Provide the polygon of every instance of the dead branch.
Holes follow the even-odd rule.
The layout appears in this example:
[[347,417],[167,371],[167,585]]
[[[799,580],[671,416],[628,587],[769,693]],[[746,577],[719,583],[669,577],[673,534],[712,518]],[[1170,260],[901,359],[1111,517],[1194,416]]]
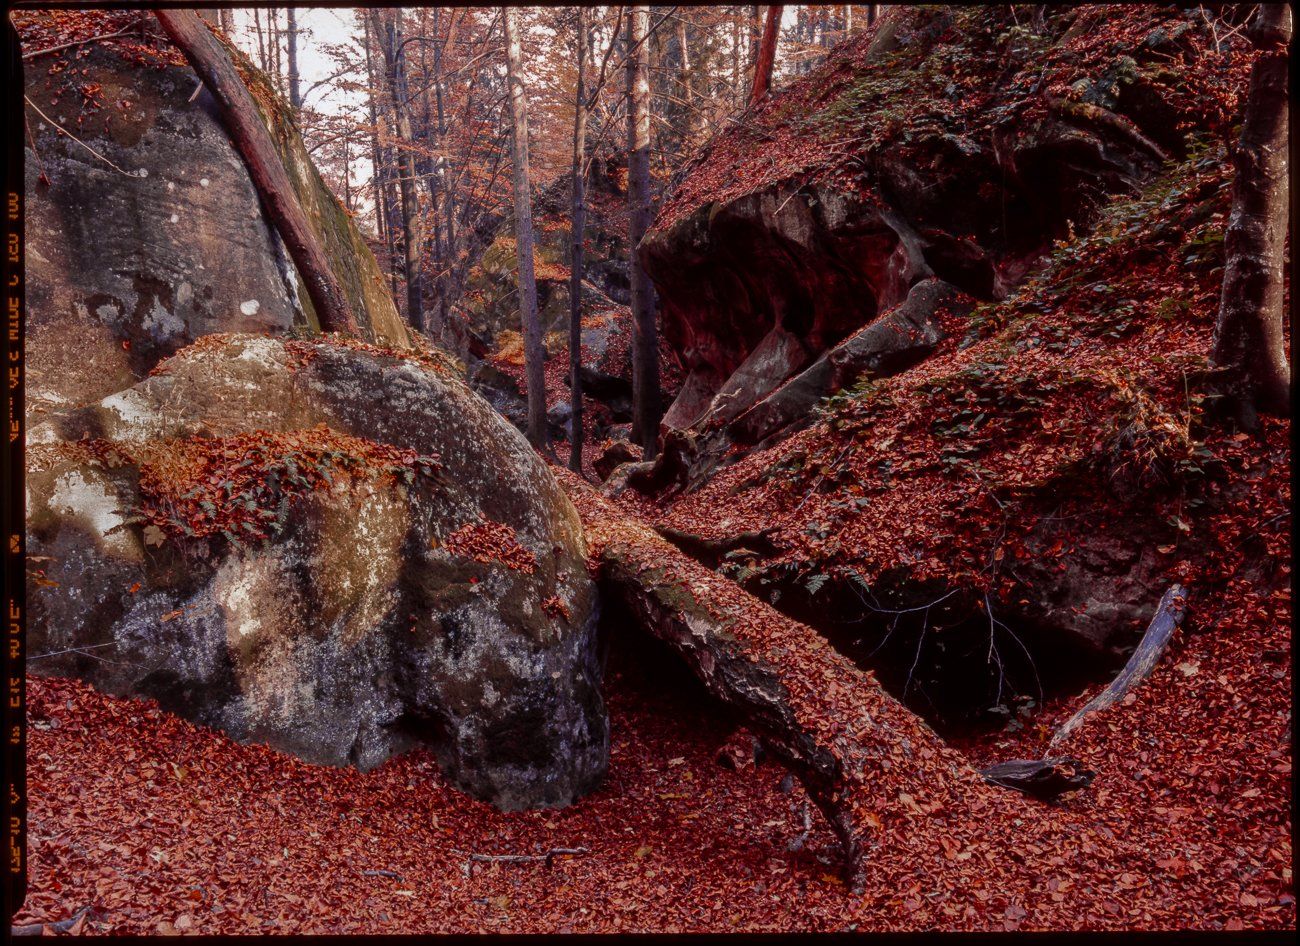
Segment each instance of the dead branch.
[[59,934],[70,932],[75,927],[79,929],[78,924],[88,917],[97,919],[101,914],[92,906],[86,906],[69,918],[56,922],[32,924],[19,926],[11,926],[11,936],[37,936]]
[[1107,688],[1087,703],[1056,731],[1048,745],[1049,753],[1071,733],[1078,728],[1089,714],[1117,703],[1148,678],[1168,646],[1173,634],[1181,624],[1186,610],[1187,591],[1181,586],[1174,583],[1163,597],[1152,620],[1141,641],[1121,672]]
[[452,853],[466,857],[465,873],[467,877],[472,875],[474,862],[528,863],[533,862],[544,862],[548,869],[552,868],[556,856],[577,856],[591,853],[589,849],[582,847],[571,848],[555,847],[541,854],[530,855],[526,854],[485,854],[452,849]]

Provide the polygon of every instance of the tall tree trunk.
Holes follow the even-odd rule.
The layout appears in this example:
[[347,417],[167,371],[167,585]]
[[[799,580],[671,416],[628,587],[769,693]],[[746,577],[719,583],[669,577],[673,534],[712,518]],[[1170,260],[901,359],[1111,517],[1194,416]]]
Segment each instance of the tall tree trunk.
[[527,104],[522,72],[522,55],[516,8],[508,6],[501,9],[507,50],[509,93],[512,121],[514,202],[518,269],[518,289],[524,345],[528,411],[527,435],[531,443],[540,450],[548,447],[544,361],[534,268],[534,241],[531,208]]
[[371,14],[375,19],[375,29],[381,40],[397,136],[399,140],[397,160],[402,210],[405,276],[407,283],[407,316],[412,328],[427,332],[423,316],[421,266],[422,245],[417,170],[417,163],[412,149],[413,137],[405,91],[402,58],[401,9],[392,8],[385,23],[382,10],[372,10]]
[[269,74],[270,72],[270,62],[267,49],[266,38],[263,29],[260,10],[254,7],[253,12],[254,24],[256,32],[258,45],[259,65],[262,71]]
[[843,33],[844,37],[848,37],[851,33],[853,28],[853,4],[845,4],[843,7]]
[[1254,427],[1256,411],[1289,414],[1290,373],[1283,338],[1283,271],[1288,212],[1289,46],[1292,34],[1292,14],[1288,3],[1262,3],[1251,34],[1260,52],[1252,70],[1241,137],[1236,153],[1232,208],[1225,236],[1226,259],[1220,307],[1210,363],[1220,370],[1219,383],[1246,427]]
[[642,446],[645,460],[653,459],[657,452],[660,390],[657,330],[652,286],[639,257],[638,247],[650,223],[650,187],[649,183],[650,131],[648,64],[649,51],[645,40],[648,23],[648,6],[638,5],[631,8],[628,19],[627,48],[629,251],[632,323],[633,413],[632,440]]
[[758,57],[755,67],[754,78],[750,99],[751,106],[761,102],[767,95],[770,87],[775,58],[779,28],[783,10],[783,5],[773,5],[767,7],[764,29]]
[[569,358],[570,372],[571,407],[569,468],[580,475],[582,471],[583,425],[581,373],[581,339],[582,289],[584,270],[586,143],[588,104],[586,100],[587,10],[580,6],[577,10],[576,39],[576,82],[573,148],[571,226]]
[[867,20],[868,26],[872,25],[877,20],[879,13],[879,4],[869,4],[867,7]]
[[219,19],[220,27],[227,36],[233,38],[234,28],[234,11],[229,8],[221,8],[219,12]]
[[298,201],[285,168],[247,87],[236,70],[227,50],[191,10],[157,9],[154,14],[174,44],[179,48],[214,97],[232,142],[243,160],[264,206],[293,259],[324,330],[357,333],[358,329],[351,307],[317,236]]
[[[443,193],[445,239],[449,258],[454,266],[458,253],[455,221],[456,203],[446,145],[447,127],[444,103],[443,47],[453,41],[456,29],[458,10],[452,10],[446,39],[436,42],[434,48],[434,86],[438,137],[440,152],[438,170],[438,177]],[[434,8],[434,31],[438,33],[440,14],[438,8]]]
[[370,21],[368,17],[362,16],[361,20],[364,32],[363,40],[366,62],[368,111],[371,129],[370,135],[372,166],[372,183],[377,235],[389,250],[390,262],[391,266],[391,243],[387,234],[386,219],[386,197],[383,184],[384,162],[379,141],[379,130],[378,115],[375,103],[377,83],[372,59]]
[[744,94],[743,88],[740,51],[742,47],[742,13],[743,7],[734,7],[732,38],[732,66],[731,70],[732,88],[740,102],[739,96]]
[[298,32],[296,16],[296,11],[292,6],[286,9],[287,21],[287,61],[289,100],[295,112],[302,106],[298,63]]

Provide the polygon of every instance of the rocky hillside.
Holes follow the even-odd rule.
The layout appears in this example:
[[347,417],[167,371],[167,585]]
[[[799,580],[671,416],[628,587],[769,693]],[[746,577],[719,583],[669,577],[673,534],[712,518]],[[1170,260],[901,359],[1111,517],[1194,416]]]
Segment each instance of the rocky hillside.
[[[1225,132],[1249,60],[1230,48],[1217,52],[1210,31],[1194,10],[1148,6],[1043,8],[1023,19],[1009,7],[901,7],[834,52],[827,64],[766,103],[708,147],[661,212],[641,251],[659,292],[664,334],[679,353],[689,376],[663,423],[702,432],[728,428],[724,441],[752,444],[799,423],[806,410],[785,409],[732,424],[800,371],[821,367],[822,354],[903,301],[917,282],[935,276],[980,301],[1003,299],[1059,240],[1086,230],[1110,196],[1132,194],[1157,174],[1164,162],[1187,154],[1189,127],[1214,137]],[[807,376],[804,408],[833,387],[826,378]]]

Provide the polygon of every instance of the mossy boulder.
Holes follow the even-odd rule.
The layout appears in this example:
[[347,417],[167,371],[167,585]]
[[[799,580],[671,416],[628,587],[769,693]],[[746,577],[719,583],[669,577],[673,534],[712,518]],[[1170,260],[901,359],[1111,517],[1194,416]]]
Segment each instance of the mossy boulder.
[[595,649],[596,593],[586,570],[582,527],[574,508],[526,440],[434,357],[399,353],[339,339],[287,340],[261,335],[212,335],[161,364],[153,376],[90,407],[53,415],[33,431],[29,474],[30,648],[33,672],[82,677],[111,692],[147,695],[182,715],[320,763],[371,766],[415,743],[430,745],[459,786],[505,809],[565,805],[596,785],[607,764],[608,732]]

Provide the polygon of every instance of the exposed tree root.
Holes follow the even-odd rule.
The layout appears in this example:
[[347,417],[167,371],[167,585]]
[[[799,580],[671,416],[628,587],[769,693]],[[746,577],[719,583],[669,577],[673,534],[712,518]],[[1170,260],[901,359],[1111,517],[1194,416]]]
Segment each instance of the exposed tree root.
[[715,563],[730,552],[742,549],[750,550],[764,557],[769,557],[778,553],[781,548],[769,538],[777,529],[770,528],[759,531],[745,532],[717,539],[710,539],[667,526],[655,526],[657,532],[687,554],[697,559]]

